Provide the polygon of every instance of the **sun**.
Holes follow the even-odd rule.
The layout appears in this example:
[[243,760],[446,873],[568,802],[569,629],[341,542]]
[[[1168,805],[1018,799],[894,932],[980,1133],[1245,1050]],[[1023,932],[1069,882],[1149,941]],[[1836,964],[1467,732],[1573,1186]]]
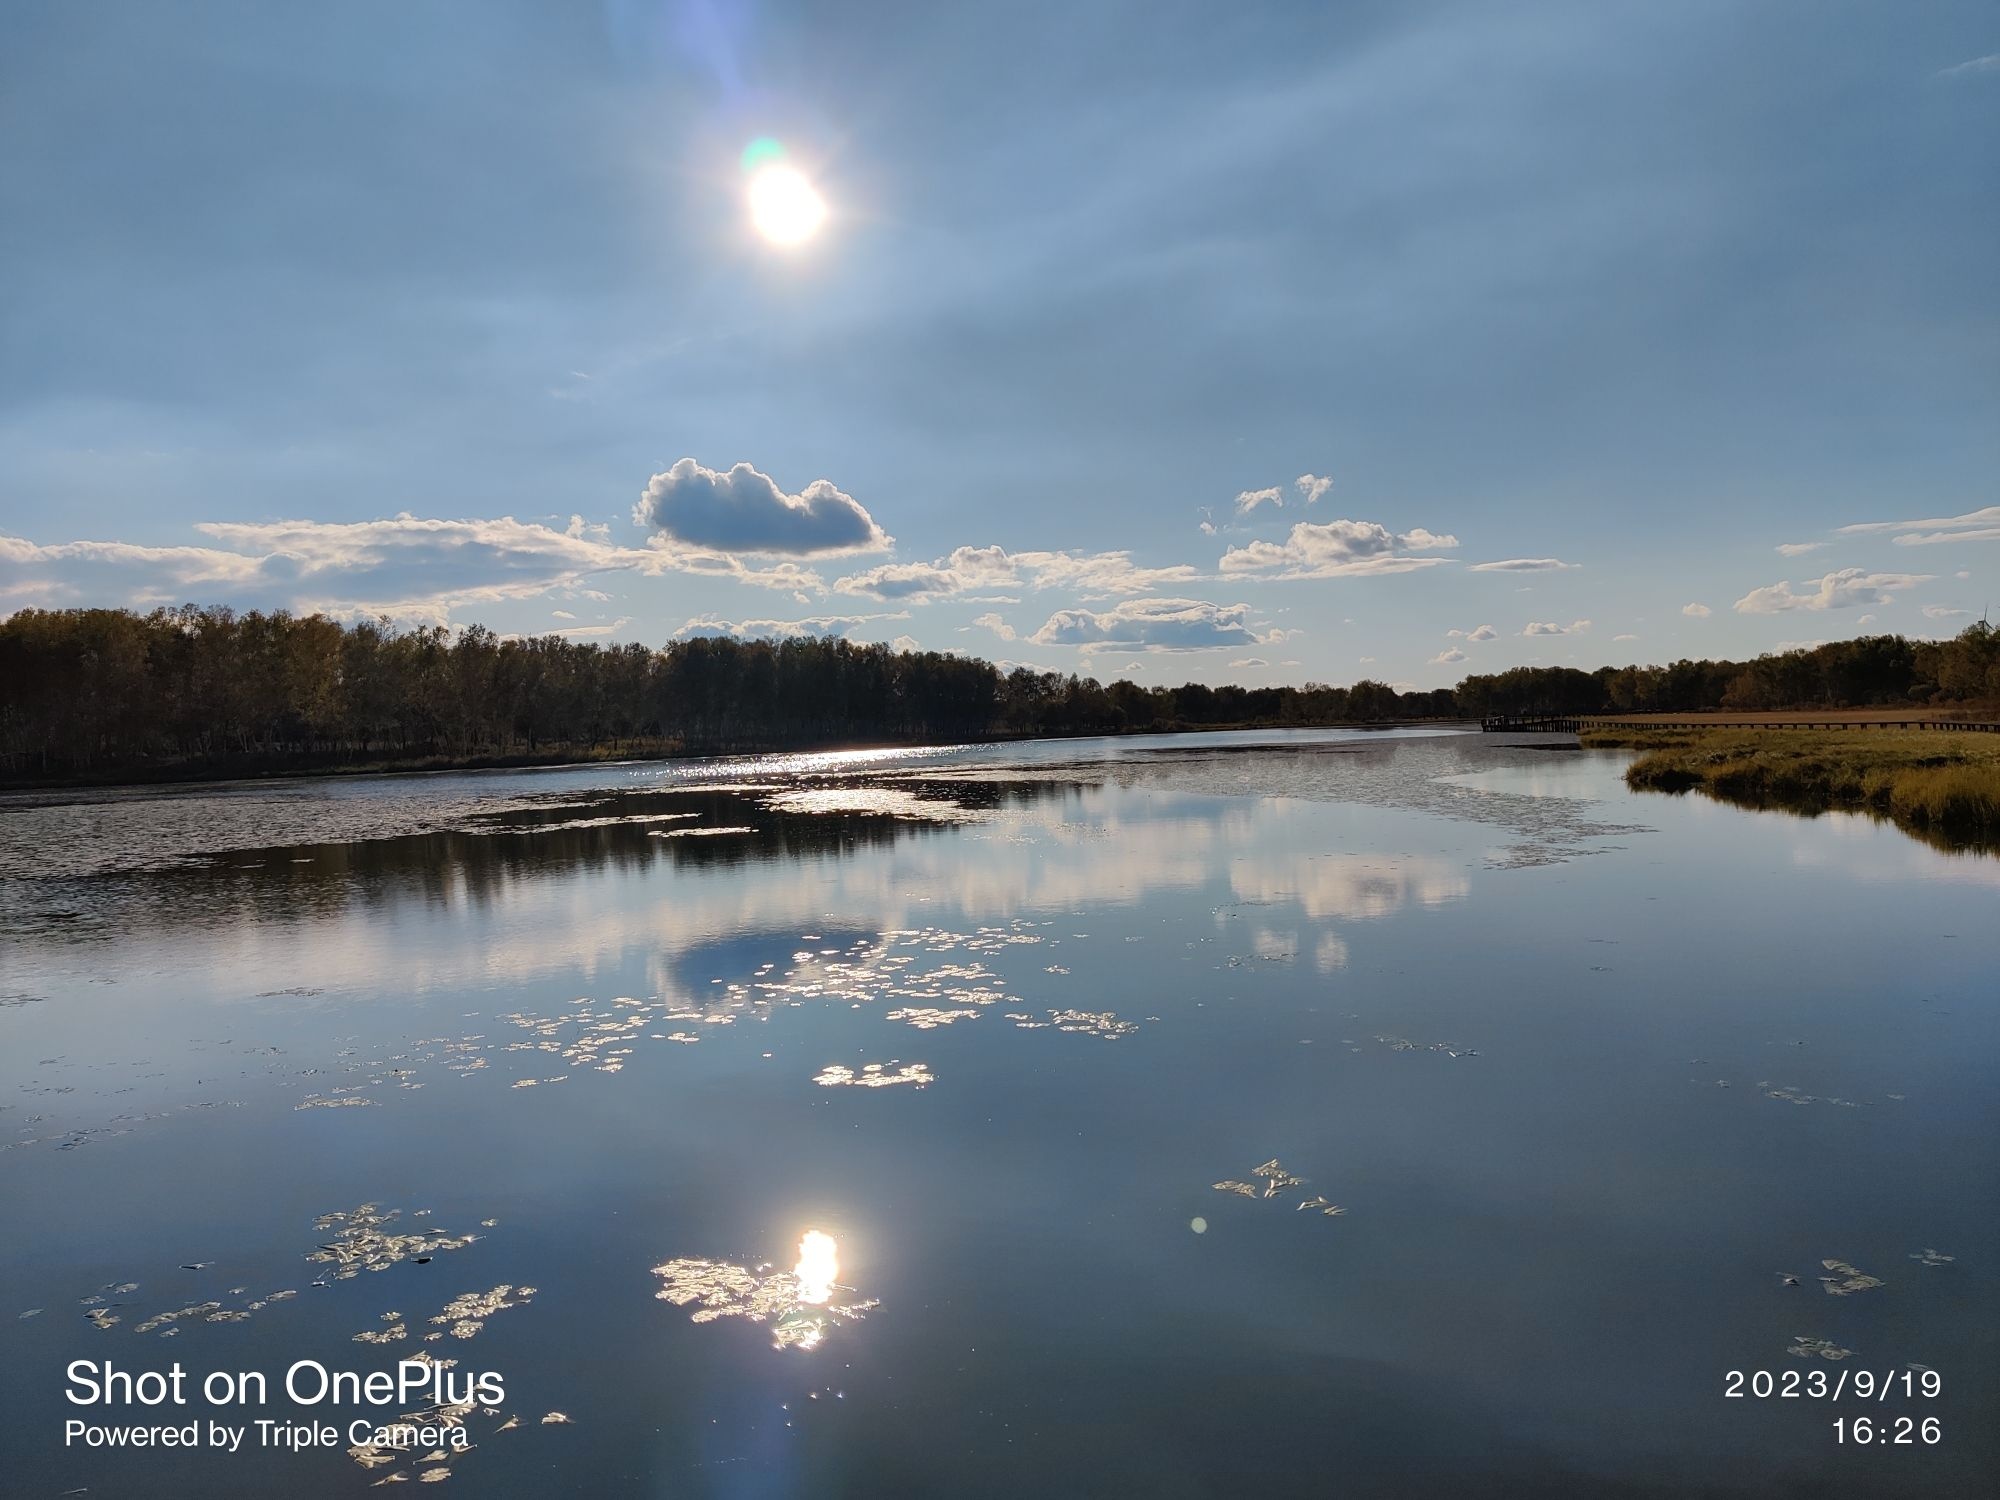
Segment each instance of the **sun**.
[[756,168],[747,185],[747,200],[753,227],[771,244],[788,249],[811,239],[823,225],[828,212],[824,199],[806,176],[796,168],[780,163],[772,163]]

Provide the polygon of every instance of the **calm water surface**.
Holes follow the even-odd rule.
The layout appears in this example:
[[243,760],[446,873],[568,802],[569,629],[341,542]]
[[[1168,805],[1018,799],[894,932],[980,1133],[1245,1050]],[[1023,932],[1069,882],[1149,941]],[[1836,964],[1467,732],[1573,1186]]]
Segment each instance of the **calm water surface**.
[[[2000,1459],[1999,860],[1941,854],[1862,818],[1800,819],[1625,792],[1619,754],[1551,751],[1470,734],[1212,736],[19,798],[0,801],[0,1481],[8,1495],[340,1494],[432,1472],[477,1495],[1989,1495]],[[505,1400],[463,1412],[465,1453],[86,1453],[61,1446],[68,1361],[189,1370],[382,1369],[419,1354],[504,1377]],[[1903,1372],[1940,1375],[1938,1400],[1726,1400],[1727,1371]],[[1937,1445],[1839,1447],[1833,1420],[1938,1417]],[[300,1410],[279,1397],[247,1418],[392,1419],[423,1404]]]

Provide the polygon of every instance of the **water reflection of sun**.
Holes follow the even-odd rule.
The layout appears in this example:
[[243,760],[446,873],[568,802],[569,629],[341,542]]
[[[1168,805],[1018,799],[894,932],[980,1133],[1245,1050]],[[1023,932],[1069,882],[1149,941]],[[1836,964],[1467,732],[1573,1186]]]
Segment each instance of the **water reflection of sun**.
[[799,1257],[794,1273],[799,1283],[799,1301],[805,1304],[822,1305],[829,1300],[839,1271],[836,1240],[829,1234],[816,1229],[806,1231],[800,1242]]

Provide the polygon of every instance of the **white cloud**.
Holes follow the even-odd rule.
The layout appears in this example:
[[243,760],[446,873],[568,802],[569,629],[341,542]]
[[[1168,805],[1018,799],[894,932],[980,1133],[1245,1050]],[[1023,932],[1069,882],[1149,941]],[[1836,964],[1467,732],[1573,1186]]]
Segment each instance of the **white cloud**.
[[567,628],[527,633],[514,633],[501,637],[508,640],[517,640],[551,636],[569,639],[582,639],[607,637],[616,633],[631,623],[630,617],[621,617],[612,623],[586,626],[575,626]]
[[913,637],[907,634],[897,635],[890,644],[893,650],[899,653],[906,654],[918,652],[922,649],[919,642]]
[[1905,533],[1894,538],[1895,544],[1905,546],[1937,545],[1955,542],[2000,539],[2000,506],[1990,506],[1956,516],[1853,524],[1839,528],[1839,534],[1851,534],[1896,531]]
[[1248,605],[1218,605],[1204,601],[1160,598],[1125,600],[1107,611],[1067,610],[1055,612],[1032,639],[1039,644],[1085,647],[1104,646],[1155,651],[1188,651],[1265,644],[1270,637],[1260,635],[1247,623]]
[[1187,564],[1148,569],[1134,564],[1128,551],[1089,553],[1034,551],[1011,553],[995,545],[983,547],[962,546],[936,561],[885,564],[835,580],[837,592],[913,602],[1011,586],[1073,589],[1085,598],[1135,594],[1168,585],[1193,581],[1201,575]]
[[1489,624],[1482,624],[1469,631],[1452,628],[1446,632],[1448,638],[1462,639],[1471,642],[1484,642],[1497,638],[1497,631]]
[[508,518],[451,520],[404,515],[361,522],[204,523],[195,528],[219,544],[214,547],[155,547],[113,542],[75,542],[43,546],[15,537],[0,537],[0,598],[51,603],[111,603],[141,607],[190,601],[248,607],[318,610],[334,614],[385,613],[399,618],[442,622],[459,605],[536,597],[550,593],[604,599],[583,580],[612,571],[655,576],[670,571],[718,574],[751,583],[818,590],[818,576],[789,563],[763,571],[711,553],[617,546],[590,536]]
[[559,609],[552,611],[552,617],[557,619],[574,621],[577,618],[573,612]]
[[989,630],[1002,640],[1011,641],[1017,639],[1017,632],[996,612],[990,612],[977,617],[972,621],[972,625]]
[[1685,616],[1693,618],[1709,618],[1713,613],[1710,607],[1700,602],[1692,602],[1682,606],[1681,613]]
[[1518,558],[1486,562],[1470,565],[1468,572],[1530,572],[1570,570],[1581,566],[1554,558]]
[[666,471],[653,475],[633,511],[634,523],[690,546],[724,554],[830,555],[885,551],[893,542],[859,503],[825,479],[817,479],[798,494],[786,494],[772,478],[744,462],[724,472],[708,469],[691,458],[682,458]]
[[1937,77],[1951,77],[2000,72],[2000,52],[1976,57],[1940,70]]
[[1753,590],[1734,604],[1736,612],[1762,614],[1801,610],[1816,611],[1892,603],[1892,594],[1930,580],[1932,576],[1866,572],[1858,567],[1829,572],[1818,580],[1806,580],[1813,592],[1795,593],[1788,580]]
[[1614,641],[1621,642],[1635,641],[1638,637],[1634,634],[1630,633],[1620,633],[1613,637]]
[[1525,637],[1555,636],[1585,633],[1590,629],[1592,622],[1587,619],[1579,619],[1566,626],[1553,622],[1529,622],[1521,633]]
[[1431,664],[1454,664],[1468,660],[1466,653],[1456,648],[1447,648],[1429,660]]
[[749,640],[779,640],[797,638],[847,636],[860,627],[875,621],[908,619],[907,612],[878,614],[810,617],[796,620],[751,619],[732,622],[709,613],[691,618],[673,633],[673,639],[680,640],[701,637],[711,638],[726,637]]
[[1218,564],[1223,575],[1257,575],[1290,579],[1398,573],[1439,565],[1444,559],[1406,555],[1458,546],[1456,538],[1417,528],[1405,533],[1393,533],[1379,523],[1340,519],[1325,523],[1297,522],[1283,544],[1260,541],[1241,548],[1230,547]]
[[1938,605],[1927,605],[1922,607],[1922,614],[1929,619],[1940,620],[1967,617],[1971,614],[1969,610]]
[[1237,495],[1234,502],[1235,512],[1238,517],[1248,516],[1262,506],[1268,505],[1274,508],[1282,508],[1284,501],[1283,491],[1276,486],[1263,489],[1244,491]]
[[1265,668],[1269,666],[1269,661],[1260,657],[1249,657],[1231,661],[1229,665],[1233,669],[1250,669]]
[[1775,549],[1780,555],[1788,557],[1803,555],[1825,548],[1829,543],[1822,541],[1779,544]]
[[1333,481],[1331,477],[1306,473],[1299,476],[1293,483],[1307,504],[1315,503],[1331,490]]

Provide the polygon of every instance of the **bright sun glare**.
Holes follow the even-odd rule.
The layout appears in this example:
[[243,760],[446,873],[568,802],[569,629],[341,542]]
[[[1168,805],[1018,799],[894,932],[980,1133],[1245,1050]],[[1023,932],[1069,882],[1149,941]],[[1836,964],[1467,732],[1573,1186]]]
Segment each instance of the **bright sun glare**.
[[819,1230],[808,1230],[801,1239],[799,1260],[794,1272],[799,1284],[799,1301],[808,1304],[824,1304],[830,1298],[838,1272],[837,1243],[831,1235]]
[[799,245],[816,234],[827,216],[826,202],[805,175],[792,166],[774,163],[759,167],[750,178],[747,192],[751,219],[758,232],[770,243],[783,247]]

